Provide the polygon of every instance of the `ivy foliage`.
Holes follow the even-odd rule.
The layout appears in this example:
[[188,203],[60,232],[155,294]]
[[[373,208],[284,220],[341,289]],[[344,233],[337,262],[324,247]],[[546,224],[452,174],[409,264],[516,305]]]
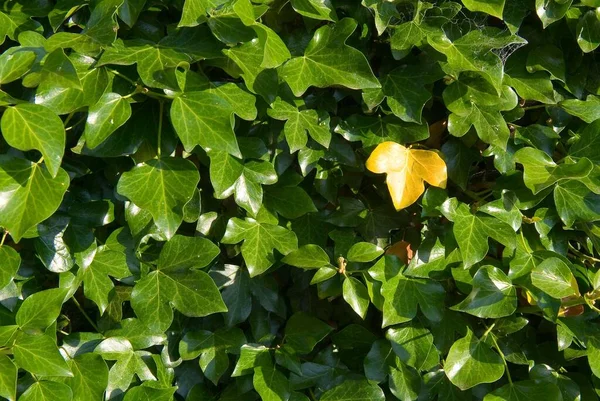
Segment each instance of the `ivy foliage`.
[[0,398],[12,401],[249,401],[520,400],[579,401],[599,399],[600,391],[600,75],[600,0],[0,0]]

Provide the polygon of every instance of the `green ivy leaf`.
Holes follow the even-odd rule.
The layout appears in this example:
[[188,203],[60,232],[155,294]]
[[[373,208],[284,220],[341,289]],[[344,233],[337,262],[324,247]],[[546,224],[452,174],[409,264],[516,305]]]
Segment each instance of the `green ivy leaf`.
[[6,228],[17,243],[24,236],[26,232],[49,217],[58,209],[63,197],[69,186],[69,176],[62,168],[58,169],[57,175],[53,178],[46,168],[37,163],[33,163],[27,160],[3,156],[0,160],[0,198],[8,200],[0,205],[0,225]]
[[266,223],[262,223],[253,219],[248,218],[244,220],[237,218],[233,218],[228,221],[226,231],[221,241],[223,244],[236,244],[243,241],[241,248],[241,252],[251,277],[254,277],[265,272],[274,263],[275,259],[273,253],[275,249],[285,256],[297,248],[297,239],[295,234],[291,231],[277,225]]
[[444,369],[447,376],[452,383],[462,390],[466,390],[482,383],[491,383],[500,379],[503,375],[505,371],[501,356],[497,354],[483,341],[474,336],[472,332],[468,330],[466,336],[456,341],[449,350],[447,358],[444,365]]
[[490,50],[497,49],[501,49],[509,45],[522,44],[527,43],[524,39],[506,32],[503,32],[498,29],[488,27],[482,30],[473,30],[462,37],[454,41],[450,40],[446,35],[428,36],[428,42],[435,50],[446,55],[449,67],[453,70],[458,72],[471,71],[480,74],[500,92],[504,72],[502,60]]
[[57,319],[61,311],[62,305],[65,299],[66,294],[65,290],[56,288],[38,292],[26,298],[16,314],[16,323],[23,331],[43,331]]
[[50,376],[74,376],[66,362],[60,354],[54,339],[45,334],[33,334],[21,333],[17,338],[12,348],[16,363],[21,368],[35,375]]
[[253,384],[255,389],[259,394],[262,400],[269,401],[284,401],[290,399],[290,387],[287,378],[271,363],[264,363],[254,368]]
[[0,395],[10,401],[16,401],[17,383],[17,379],[18,369],[10,358],[3,354],[0,358]]
[[295,11],[304,16],[312,19],[332,21],[337,21],[337,16],[334,8],[330,1],[331,0],[292,0],[291,4]]
[[365,97],[371,91],[381,91],[382,95],[387,98],[387,103],[393,113],[404,121],[409,122],[422,123],[422,112],[425,105],[431,98],[431,93],[426,87],[440,79],[443,74],[438,64],[431,64],[429,65],[406,65],[395,69],[380,79],[382,87],[381,90],[373,89],[365,90]]
[[472,11],[477,11],[484,12],[497,18],[502,19],[505,4],[505,0],[494,0],[490,1],[478,0],[462,0],[465,7]]
[[551,257],[534,266],[531,272],[531,280],[533,285],[553,297],[558,299],[578,294],[577,286],[573,287],[574,277],[569,267],[565,262],[558,258]]
[[127,264],[125,253],[110,250],[105,247],[101,247],[95,251],[92,262],[87,266],[82,266],[79,273],[84,285],[84,294],[97,305],[101,314],[103,314],[107,308],[109,303],[109,296],[114,287],[111,277],[118,279],[122,279],[131,275],[130,271]]
[[271,185],[277,182],[278,177],[271,163],[264,161],[252,160],[245,163],[239,160],[225,152],[220,152],[216,151],[209,154],[211,159],[210,172],[211,182],[215,191],[215,196],[219,199],[223,199],[230,196],[233,191],[236,203],[254,215],[258,213],[263,201],[263,190],[262,185]]
[[308,269],[317,269],[329,265],[330,259],[326,252],[318,245],[311,244],[307,244],[287,254],[281,261],[292,266]]
[[271,106],[268,112],[269,116],[278,120],[282,120],[286,121],[284,129],[287,142],[290,148],[290,152],[293,153],[301,149],[305,148],[308,140],[307,133],[317,142],[328,149],[331,138],[331,134],[329,130],[329,116],[323,113],[319,114],[316,110],[299,110],[291,104],[285,102],[278,98]]
[[434,344],[434,338],[430,331],[418,324],[411,323],[389,329],[386,333],[386,338],[390,341],[393,350],[402,363],[414,368],[418,371],[428,371],[439,364],[439,353]]
[[470,294],[463,301],[452,307],[453,310],[462,311],[483,318],[498,318],[512,315],[515,311],[517,307],[517,297],[516,290],[511,281],[502,270],[492,266],[483,266],[477,272],[473,278],[473,288]]
[[18,252],[14,248],[6,246],[2,246],[0,249],[0,263],[3,267],[0,271],[0,288],[6,287],[12,280],[16,275],[21,263],[21,258]]
[[71,389],[67,385],[60,383],[49,381],[40,381],[34,383],[21,395],[20,400],[31,401],[43,401],[53,399],[69,401],[73,400],[73,394]]
[[290,347],[296,352],[302,354],[310,353],[316,345],[326,337],[332,330],[330,326],[318,319],[302,312],[297,312],[288,319],[285,329],[286,333],[286,346]]
[[295,57],[288,61],[281,69],[282,78],[286,81],[296,96],[301,96],[310,86],[325,87],[332,85],[341,85],[353,89],[379,88],[380,84],[375,77],[364,55],[359,51],[345,44],[349,36],[356,30],[357,22],[350,18],[344,18],[332,27],[326,25],[318,29],[301,57]]
[[192,92],[176,98],[172,104],[170,113],[174,127],[186,150],[191,152],[195,145],[199,145],[207,150],[223,151],[237,157],[242,157],[233,131],[233,107],[227,100],[208,92]]
[[174,158],[163,158],[150,160],[136,166],[131,170],[123,174],[119,181],[117,188],[118,193],[126,197],[139,207],[148,210],[158,228],[165,234],[168,239],[172,238],[183,220],[183,207],[192,197],[199,180],[199,175],[194,165],[190,161]]
[[443,304],[445,291],[442,286],[434,280],[406,277],[400,273],[384,282],[382,289],[382,294],[385,300],[383,307],[383,327],[401,323],[407,322],[415,318],[417,314],[417,306],[419,306],[424,315],[430,320],[435,321],[440,321],[442,317]]
[[348,277],[344,280],[343,287],[343,298],[362,319],[365,319],[370,303],[367,287],[357,279],[352,277]]
[[0,84],[6,84],[18,79],[28,72],[36,59],[36,55],[33,51],[22,50],[24,51],[6,52],[0,55]]
[[582,50],[586,53],[589,53],[595,50],[600,44],[600,20],[597,11],[590,10],[583,15],[578,22],[577,27],[577,42]]
[[128,101],[118,94],[109,92],[102,96],[95,105],[91,106],[89,110],[84,133],[87,148],[93,149],[102,143],[131,117],[131,106]]
[[[161,252],[157,269],[151,272],[137,282],[131,294],[131,303],[136,314],[150,329],[164,331],[170,326],[173,319],[173,313],[171,305],[184,315],[192,317],[200,317],[220,312],[227,312],[226,307],[213,280],[203,271],[190,269],[190,267],[199,268],[203,267],[215,257],[214,246],[201,238],[194,240],[197,252],[203,252],[200,256],[196,254],[192,261],[182,260],[181,247],[188,247],[192,241],[179,236],[173,238]],[[202,251],[208,249],[207,255]],[[194,250],[188,248],[187,252]]]
[[101,400],[104,394],[104,391],[108,383],[108,368],[105,362],[100,355],[91,353],[78,355],[71,360],[70,367],[74,377],[64,379],[65,384],[69,386],[73,393],[73,401],[90,401]]
[[557,385],[550,383],[539,383],[532,380],[506,384],[506,385],[492,392],[484,397],[484,401],[513,401],[528,400],[540,398],[546,399],[552,401],[559,401],[564,399]]
[[373,244],[364,242],[360,242],[353,245],[349,250],[347,256],[348,260],[352,262],[369,262],[382,255],[384,250]]
[[65,132],[62,121],[53,113],[48,109],[40,105],[28,104],[22,104],[8,108],[4,113],[0,122],[0,127],[4,137],[9,145],[24,151],[35,149],[41,152],[47,167],[53,178],[56,178],[60,167],[64,152],[65,142]]
[[484,258],[488,251],[488,239],[492,238],[501,243],[510,249],[514,249],[515,245],[515,239],[512,228],[507,224],[494,217],[480,214],[472,214],[466,205],[459,202],[455,199],[448,199],[442,206],[442,212],[448,219],[454,223],[453,228],[453,232],[461,252],[463,264],[465,268],[470,267]]
[[349,380],[329,390],[323,394],[320,400],[325,401],[359,401],[363,400],[372,401],[385,401],[385,396],[382,390],[376,384],[372,384],[365,380]]

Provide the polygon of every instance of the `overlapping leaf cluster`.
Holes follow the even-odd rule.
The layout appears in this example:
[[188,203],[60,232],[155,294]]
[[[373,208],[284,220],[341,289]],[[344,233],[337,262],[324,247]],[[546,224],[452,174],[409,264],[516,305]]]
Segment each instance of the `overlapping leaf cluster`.
[[[600,391],[600,137],[600,0],[0,0],[0,399],[29,401],[176,400],[254,401],[515,400],[571,401],[599,399]],[[395,166],[387,176],[368,171],[364,164],[378,144],[385,142],[411,156],[426,155],[437,162],[434,170]],[[395,209],[387,185],[403,198],[402,180],[419,184]],[[442,171],[445,162],[448,180],[430,171]]]

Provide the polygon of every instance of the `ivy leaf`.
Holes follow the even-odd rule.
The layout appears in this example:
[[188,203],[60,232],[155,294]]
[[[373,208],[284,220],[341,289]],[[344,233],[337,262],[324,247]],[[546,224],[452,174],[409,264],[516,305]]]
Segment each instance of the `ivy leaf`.
[[553,257],[544,260],[540,263],[534,266],[531,272],[531,281],[533,285],[554,298],[560,299],[566,297],[579,295],[579,293],[575,279],[569,267],[565,262],[558,258]]
[[428,65],[405,65],[395,69],[380,79],[382,87],[380,90],[376,89],[368,89],[364,91],[366,97],[369,92],[381,91],[382,95],[387,97],[387,103],[393,113],[404,121],[409,122],[422,123],[422,112],[425,105],[431,98],[431,92],[425,87],[433,83],[442,77],[443,73],[438,64],[432,64]]
[[436,322],[441,320],[445,293],[443,287],[438,283],[433,280],[407,277],[400,273],[384,282],[382,289],[382,294],[385,300],[383,307],[383,327],[407,322],[415,318],[417,314],[417,306],[419,306],[424,315],[430,320]]
[[286,139],[292,153],[305,148],[308,140],[307,133],[317,142],[328,149],[331,139],[331,134],[329,128],[329,116],[325,113],[319,113],[315,110],[299,110],[295,107],[277,98],[268,111],[269,116],[278,120],[286,121],[284,128]]
[[17,383],[17,379],[18,369],[10,358],[3,354],[0,358],[0,395],[10,401],[16,401]]
[[35,375],[52,376],[73,376],[73,375],[66,362],[58,351],[55,340],[45,334],[31,334],[23,333],[17,339],[12,348],[17,365],[21,368]]
[[488,394],[484,397],[484,401],[516,401],[536,399],[542,399],[552,401],[559,401],[564,399],[559,388],[556,384],[550,383],[541,383],[532,380],[528,381],[524,381],[507,384],[500,388]]
[[567,113],[580,118],[587,123],[592,123],[600,118],[600,98],[593,95],[588,95],[586,100],[572,99],[567,99],[559,102],[560,107],[564,109]]
[[18,79],[30,70],[36,58],[36,54],[33,51],[24,51],[6,52],[0,55],[0,84],[6,84],[14,81]]
[[301,96],[310,86],[325,87],[332,85],[340,85],[352,89],[380,88],[380,84],[375,77],[364,55],[359,51],[345,44],[349,36],[356,30],[357,22],[350,18],[344,18],[332,27],[327,25],[320,27],[315,33],[301,57],[294,57],[281,67],[281,76],[288,84],[296,96]]
[[595,146],[600,142],[600,137],[596,134],[598,129],[600,129],[600,120],[599,120],[586,126],[579,134],[579,140],[572,145],[569,152],[569,155],[575,157],[584,157],[589,158],[592,162],[596,163],[600,162],[600,155],[595,150]]
[[241,330],[236,328],[228,330],[218,330],[213,333],[208,331],[192,332],[187,333],[182,339],[179,345],[179,350],[180,354],[184,360],[189,360],[200,356],[200,366],[205,376],[217,386],[220,378],[225,372],[229,365],[228,353],[237,353],[239,348],[246,342],[245,336]]
[[262,185],[271,185],[277,182],[278,177],[271,163],[264,161],[253,160],[245,163],[226,153],[217,151],[208,153],[211,159],[210,172],[210,176],[215,192],[215,197],[219,199],[224,199],[230,196],[234,193],[236,203],[254,215],[258,213],[263,201],[263,190]]
[[58,208],[69,185],[69,175],[60,167],[54,179],[45,167],[27,160],[3,156],[0,160],[0,198],[8,200],[0,204],[0,225],[6,228],[10,233],[12,238],[18,242],[25,234],[29,230],[52,215]]
[[506,32],[501,31],[496,28],[487,27],[481,30],[472,30],[462,37],[453,41],[445,35],[428,36],[428,42],[433,48],[447,57],[448,65],[451,69],[458,72],[471,71],[480,74],[500,92],[504,73],[502,60],[491,50],[500,49],[510,45],[521,44],[527,43],[524,39]]
[[125,254],[121,252],[113,251],[105,247],[97,249],[89,266],[81,266],[80,273],[84,286],[84,294],[97,305],[101,314],[103,314],[108,306],[109,302],[109,295],[114,288],[114,284],[110,277],[118,279],[122,279],[131,275],[127,263]]
[[500,379],[503,375],[505,370],[501,356],[497,354],[483,341],[474,336],[472,331],[468,330],[466,336],[456,341],[449,350],[444,366],[446,374],[450,381],[461,390],[466,390],[482,383],[492,383]]
[[233,107],[227,100],[208,92],[191,92],[174,99],[170,113],[174,128],[182,141],[186,150],[191,152],[196,144],[207,150],[224,151],[236,157],[242,157],[233,131],[234,113]]
[[362,319],[365,319],[370,303],[367,287],[357,279],[352,277],[347,277],[343,283],[343,298]]
[[59,117],[45,107],[38,105],[25,103],[12,107],[7,108],[4,113],[0,122],[2,133],[5,139],[9,145],[21,150],[26,151],[34,149],[41,152],[48,170],[51,174],[52,178],[56,178],[60,167],[64,152],[65,142],[65,130],[62,122]]
[[130,103],[117,93],[110,92],[103,95],[96,104],[90,107],[87,118],[84,134],[86,141],[86,146],[91,149],[97,147],[121,126],[131,117],[132,112]]
[[61,311],[62,305],[65,299],[66,294],[66,290],[57,288],[38,292],[26,298],[16,314],[16,323],[23,331],[30,332],[43,331],[57,319]]
[[292,266],[308,269],[317,269],[329,265],[330,259],[328,255],[320,246],[312,244],[307,244],[287,254],[281,261]]
[[337,21],[337,16],[334,8],[330,0],[291,0],[291,4],[295,11],[304,16],[312,19],[332,21],[332,22]]
[[586,53],[589,53],[595,50],[600,44],[600,20],[597,10],[589,10],[579,20],[577,26],[577,42],[582,50]]
[[505,83],[509,85],[523,98],[527,100],[533,100],[548,104],[555,104],[555,97],[552,83],[548,74],[543,71],[537,71],[531,74],[526,68],[526,63],[528,52],[526,48],[515,51],[508,59],[505,66]]
[[21,258],[18,252],[14,248],[10,247],[6,247],[2,246],[4,247],[0,247],[0,264],[4,267],[0,271],[0,288],[6,287],[16,275],[21,263]]
[[180,20],[178,26],[182,27],[183,26],[191,27],[199,25],[207,20],[207,12],[226,2],[225,0],[185,0],[183,8],[183,12]]
[[484,12],[497,18],[502,19],[505,4],[505,0],[494,0],[490,1],[480,0],[462,0],[465,7],[471,11],[477,11]]
[[452,307],[453,310],[462,311],[483,318],[498,318],[511,315],[515,312],[517,305],[517,297],[516,290],[511,281],[502,270],[492,266],[483,266],[477,272],[473,278],[473,287],[471,293],[462,301],[458,304]]
[[584,158],[580,159],[577,163],[563,163],[558,165],[545,153],[539,150],[527,147],[517,151],[514,156],[515,161],[524,166],[524,183],[535,195],[560,180],[569,179],[581,179],[587,177],[591,172],[594,166],[588,159]]
[[370,117],[354,114],[342,122],[335,128],[335,132],[340,133],[347,141],[361,141],[364,148],[370,148],[385,142],[409,143],[416,142],[429,138],[429,131],[427,126],[407,123],[393,116],[384,116]]
[[562,221],[568,226],[572,226],[575,221],[579,220],[596,221],[600,219],[600,209],[599,204],[600,196],[590,191],[586,185],[580,181],[567,179],[559,181],[554,188],[554,199],[558,213]]
[[387,185],[395,207],[398,210],[405,208],[416,202],[424,190],[424,181],[434,186],[445,188],[447,179],[446,165],[439,155],[432,151],[413,149],[408,149],[401,145],[393,142],[383,142],[371,154],[366,164],[367,169],[375,173],[387,173]]
[[347,257],[348,261],[353,262],[369,262],[375,259],[383,254],[383,249],[374,244],[364,242],[360,242],[353,245],[348,251]]
[[317,344],[325,338],[332,330],[330,326],[318,319],[302,312],[297,312],[288,319],[285,330],[286,334],[286,346],[290,347],[296,352],[302,354],[307,354],[311,352]]
[[264,45],[258,40],[252,40],[233,48],[223,51],[226,56],[234,62],[238,69],[233,73],[236,75],[241,75],[248,89],[252,92],[261,95],[269,104],[275,100],[278,89],[278,77],[277,70],[262,67],[264,60]]
[[20,400],[29,401],[43,401],[52,399],[70,401],[73,399],[73,394],[71,389],[67,385],[60,383],[49,381],[40,381],[34,383],[21,395]]
[[453,228],[453,232],[461,252],[464,267],[467,268],[484,259],[488,251],[488,239],[492,238],[501,243],[510,249],[515,249],[515,236],[511,226],[494,217],[485,215],[476,214],[472,214],[466,205],[453,198],[447,200],[442,206],[442,212],[444,216],[454,223]]
[[241,248],[241,252],[251,277],[254,277],[265,272],[274,263],[275,259],[273,253],[275,249],[285,256],[297,248],[297,239],[295,233],[277,225],[266,223],[262,223],[253,219],[249,218],[242,220],[238,218],[233,218],[228,221],[226,231],[221,241],[223,244],[236,244],[243,241]]
[[147,386],[139,386],[133,388],[127,392],[123,400],[126,401],[133,401],[142,399],[154,401],[168,401],[173,399],[173,394],[175,393],[176,387],[164,388],[155,388]]
[[421,384],[419,375],[415,370],[407,366],[401,362],[397,362],[395,367],[390,367],[390,379],[389,383],[391,392],[399,399],[408,400],[416,400],[418,397],[418,392]]
[[268,209],[276,212],[283,217],[290,219],[296,219],[308,213],[317,212],[316,208],[311,197],[307,194],[305,190],[298,186],[293,182],[286,182],[282,179],[277,185],[267,188],[265,199],[265,205]]
[[562,19],[569,9],[572,3],[572,0],[536,0],[535,7],[538,16],[542,22],[544,29],[551,24]]
[[[173,313],[171,305],[184,315],[192,317],[200,317],[220,312],[226,312],[227,309],[215,284],[208,274],[196,269],[206,266],[216,256],[215,247],[206,240],[199,238],[192,240],[177,236],[172,239],[163,249],[160,254],[157,269],[151,272],[137,282],[131,295],[131,305],[138,316],[151,330],[164,331],[171,325],[173,318]],[[192,252],[192,257],[186,256],[186,252]],[[186,247],[186,251],[181,248]]]
[[427,371],[433,368],[439,364],[439,353],[434,344],[434,338],[430,331],[418,324],[411,323],[389,329],[386,333],[386,338],[390,340],[393,351],[403,363],[414,368],[418,371]]
[[385,401],[385,396],[382,390],[376,384],[372,384],[365,380],[349,380],[325,392],[320,399],[322,401],[360,401],[364,400],[373,401]]
[[92,353],[88,353],[75,356],[71,361],[70,367],[74,377],[64,379],[64,383],[70,387],[73,393],[73,401],[83,401],[98,400],[102,399],[106,387],[108,383],[108,368],[106,363],[100,355]]
[[254,387],[263,400],[274,401],[284,401],[290,399],[290,387],[287,378],[280,372],[276,368],[272,363],[263,363],[254,369],[253,383]]
[[65,114],[73,112],[84,104],[84,99],[83,86],[72,61],[67,57],[62,49],[56,49],[46,57],[41,73],[40,83],[36,90],[35,103],[44,106],[58,114]]
[[136,166],[131,170],[123,174],[118,183],[117,188],[118,193],[128,198],[139,207],[147,210],[152,216],[157,227],[165,234],[168,239],[172,238],[183,220],[183,207],[192,197],[199,180],[199,175],[193,163],[187,160],[175,158],[162,158],[150,160]]

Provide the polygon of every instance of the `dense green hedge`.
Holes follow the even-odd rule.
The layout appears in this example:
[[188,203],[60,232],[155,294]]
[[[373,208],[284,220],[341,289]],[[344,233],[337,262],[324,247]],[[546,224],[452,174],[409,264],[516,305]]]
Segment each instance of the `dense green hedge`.
[[496,400],[588,401],[600,396],[600,272],[600,65],[595,52],[600,43],[600,0],[49,0],[0,0],[0,399],[28,401],[170,401],[273,401]]

